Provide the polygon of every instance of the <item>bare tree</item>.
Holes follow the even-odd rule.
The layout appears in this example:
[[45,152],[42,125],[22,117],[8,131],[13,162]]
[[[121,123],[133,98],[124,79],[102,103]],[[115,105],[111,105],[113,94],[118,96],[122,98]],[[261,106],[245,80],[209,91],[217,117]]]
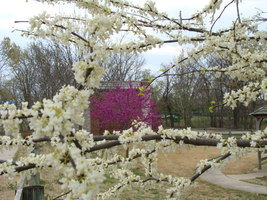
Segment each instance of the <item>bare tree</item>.
[[39,42],[30,44],[26,49],[22,49],[7,38],[5,38],[1,45],[1,49],[4,50],[3,56],[4,54],[10,72],[9,81],[6,82],[9,89],[18,102],[24,101],[28,101],[30,106],[35,101],[45,98],[52,98],[62,86],[69,84],[74,85],[75,83],[72,71],[72,65],[74,61],[78,59],[73,50],[69,47],[50,42]]
[[194,109],[195,109],[200,97],[200,91],[202,90],[203,86],[203,79],[202,75],[196,72],[200,67],[199,66],[196,62],[189,62],[177,68],[176,69],[175,67],[173,71],[175,75],[175,78],[173,82],[173,87],[175,106],[180,110],[182,118],[183,118],[184,122],[184,126],[187,127],[191,126],[191,121],[193,114]]
[[166,121],[168,118],[170,122],[170,127],[174,128],[175,124],[174,111],[173,92],[172,94],[173,88],[173,77],[172,77],[167,74],[166,74],[164,91],[163,92],[161,102],[162,100],[161,104],[165,110],[165,111],[168,116],[168,117],[165,116]]
[[0,49],[0,101],[7,101],[10,97],[11,96],[9,92],[6,88],[6,77],[8,73],[6,69],[7,63],[6,59],[5,58],[3,49]]
[[140,80],[143,78],[143,74],[144,70],[142,70],[142,66],[144,65],[145,61],[143,57],[134,53],[117,53],[111,55],[108,60],[107,63],[101,65],[105,68],[106,73],[103,78],[103,81],[129,81],[129,80],[133,81]]
[[72,65],[75,60],[77,60],[77,55],[76,57],[71,48],[54,43],[44,44],[40,42],[38,43],[32,44],[29,52],[29,56],[34,62],[30,64],[32,68],[36,67],[37,78],[36,82],[38,83],[37,87],[38,94],[34,94],[38,99],[47,98],[52,98],[63,85],[75,85],[74,77],[72,71]]

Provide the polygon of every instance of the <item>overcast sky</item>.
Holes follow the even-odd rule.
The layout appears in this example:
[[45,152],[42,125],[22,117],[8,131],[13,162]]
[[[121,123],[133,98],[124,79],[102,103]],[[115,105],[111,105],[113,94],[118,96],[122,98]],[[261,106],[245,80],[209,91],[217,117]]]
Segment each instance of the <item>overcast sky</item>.
[[[44,11],[55,13],[62,12],[61,7],[57,8],[42,4],[38,2],[31,0],[25,1],[27,0],[1,0],[0,13],[0,42],[5,37],[9,37],[15,42],[20,45],[27,45],[27,39],[23,37],[22,38],[18,32],[11,32],[15,29],[21,29],[25,28],[25,24],[15,24],[14,21],[19,20],[26,20],[31,17],[35,15]],[[199,10],[205,6],[210,0],[155,0],[157,6],[159,10],[164,11],[168,13],[173,16],[178,16],[180,11],[182,11],[182,16],[184,17],[191,16],[195,11]],[[182,51],[181,47],[167,44],[160,49],[158,48],[152,50],[148,52],[144,55],[146,60],[146,68],[152,69],[153,71],[157,71],[160,67],[161,63],[167,63],[170,61]],[[267,12],[267,0],[242,0],[242,3],[240,9],[242,13],[246,16],[252,15],[256,13],[258,8],[266,12]],[[225,14],[223,20],[219,21],[217,28],[229,25],[231,23],[231,19],[235,19],[235,8],[231,7]],[[140,3],[145,2],[144,0],[131,0],[136,3]],[[262,27],[266,29],[267,27]]]

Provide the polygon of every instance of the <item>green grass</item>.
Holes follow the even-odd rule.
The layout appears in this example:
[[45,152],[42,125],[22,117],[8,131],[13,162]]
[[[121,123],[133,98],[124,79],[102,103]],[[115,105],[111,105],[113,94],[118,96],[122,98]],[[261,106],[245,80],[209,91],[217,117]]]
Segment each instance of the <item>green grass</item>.
[[145,175],[141,168],[136,168],[132,169],[132,172],[136,175],[143,177],[145,176]]
[[45,180],[41,179],[40,180],[40,185],[45,185],[47,182]]
[[105,179],[106,178],[103,183],[106,184],[112,184],[117,182],[117,180],[113,178],[112,179],[109,175],[105,175]]

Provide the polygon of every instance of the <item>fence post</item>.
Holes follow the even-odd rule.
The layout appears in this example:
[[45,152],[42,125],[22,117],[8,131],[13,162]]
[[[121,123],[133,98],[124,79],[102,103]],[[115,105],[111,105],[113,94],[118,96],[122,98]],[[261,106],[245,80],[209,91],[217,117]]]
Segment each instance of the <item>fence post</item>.
[[44,187],[39,185],[34,185],[36,186],[28,186],[23,188],[22,193],[21,200],[44,200]]
[[[23,178],[19,186],[15,196],[14,200],[44,200],[44,187],[39,185],[40,183],[40,173],[36,173],[38,174],[33,175],[29,181],[27,181],[25,180],[27,179]],[[33,148],[32,153],[37,154],[41,153],[40,152],[40,149],[38,144],[37,146],[36,143]],[[26,182],[27,182],[28,187],[24,187],[25,183]]]
[[258,169],[261,170],[262,169],[262,165],[261,160],[262,162],[261,153],[262,153],[259,149],[258,151]]
[[[258,169],[261,170],[262,168],[262,163],[261,152],[262,151],[258,150]],[[261,130],[261,124],[263,120],[263,118],[256,118],[256,130]]]
[[[31,186],[35,186],[40,184],[40,174],[39,172],[37,173],[31,177],[32,178],[28,181],[28,185]],[[38,155],[40,152],[40,146],[38,144],[34,144],[32,152],[33,153],[36,155]]]

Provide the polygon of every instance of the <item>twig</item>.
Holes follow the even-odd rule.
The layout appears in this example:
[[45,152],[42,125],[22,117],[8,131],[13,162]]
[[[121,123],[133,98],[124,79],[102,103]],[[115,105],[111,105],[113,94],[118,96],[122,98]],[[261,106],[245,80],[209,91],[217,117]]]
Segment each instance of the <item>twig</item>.
[[[161,77],[168,73],[170,70],[177,66],[177,64],[180,64],[184,62],[189,59],[189,55],[188,57],[186,57],[180,60],[178,63],[174,64],[167,69],[163,72],[151,80],[151,82],[145,87],[147,88],[156,80]],[[204,50],[202,49],[198,51],[194,54],[196,55],[202,52]]]
[[239,8],[239,0],[236,0],[236,8],[237,12],[238,22],[241,23],[241,20]]
[[[74,36],[78,38],[84,42],[88,44],[90,44],[90,42],[83,37],[77,33],[73,31],[69,32]],[[54,27],[62,29],[64,30],[68,30],[67,29],[66,27],[62,25],[55,24],[52,26],[56,26]],[[27,23],[30,21],[15,21],[15,23]],[[41,21],[42,24],[47,25],[44,21]]]
[[71,191],[71,190],[67,192],[58,196],[52,199],[55,200],[70,193]]
[[212,30],[214,26],[221,17],[224,12],[228,6],[232,4],[235,0],[233,0],[225,6],[218,17],[216,19],[212,25],[209,32],[212,33]]
[[[211,168],[211,167],[210,163],[209,165],[205,166],[201,171],[200,173],[196,173],[196,174],[189,178],[192,182],[194,181],[201,175],[209,169]],[[229,157],[230,155],[231,157],[231,153],[229,152],[220,157],[214,162],[217,163],[218,163],[223,160]]]

